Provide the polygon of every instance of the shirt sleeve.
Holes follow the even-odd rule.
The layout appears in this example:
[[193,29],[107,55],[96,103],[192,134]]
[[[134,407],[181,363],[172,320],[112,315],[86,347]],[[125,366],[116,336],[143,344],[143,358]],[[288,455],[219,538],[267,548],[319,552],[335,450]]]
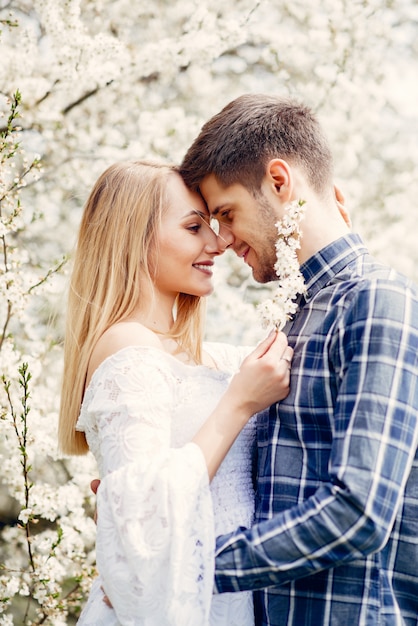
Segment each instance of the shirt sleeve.
[[121,623],[137,623],[138,619],[147,616],[152,624],[180,623],[185,624],[207,624],[213,585],[215,544],[212,505],[206,466],[200,448],[191,442],[177,449],[171,447],[171,415],[175,400],[175,380],[173,375],[159,363],[161,359],[148,358],[145,353],[138,359],[111,363],[95,382],[95,392],[88,406],[89,422],[94,423],[97,451],[102,459],[104,470],[97,496],[98,517],[96,551],[97,564],[104,588]]
[[309,499],[245,530],[240,530],[217,539],[215,578],[217,592],[262,588],[285,583],[365,556],[381,549],[387,543],[416,453],[418,438],[418,388],[417,383],[418,361],[418,307],[416,295],[407,288],[385,281],[370,281],[367,286],[357,291],[338,322],[338,326],[332,335],[329,351],[336,373],[336,380],[329,383],[337,386],[333,418],[332,446],[329,461],[329,481],[322,484]]

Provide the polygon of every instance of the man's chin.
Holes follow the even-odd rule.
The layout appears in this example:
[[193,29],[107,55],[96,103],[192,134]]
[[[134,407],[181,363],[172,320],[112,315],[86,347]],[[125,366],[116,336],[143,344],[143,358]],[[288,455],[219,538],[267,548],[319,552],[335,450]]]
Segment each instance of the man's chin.
[[276,275],[271,273],[271,271],[268,272],[259,270],[258,268],[251,268],[253,277],[256,282],[263,284],[275,281],[277,281],[277,277]]

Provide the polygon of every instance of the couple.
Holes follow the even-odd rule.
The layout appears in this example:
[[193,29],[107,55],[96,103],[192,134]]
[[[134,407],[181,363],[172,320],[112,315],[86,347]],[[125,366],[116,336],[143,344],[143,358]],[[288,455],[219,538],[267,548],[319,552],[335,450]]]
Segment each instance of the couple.
[[[97,561],[101,577],[95,584],[80,624],[133,624],[148,626],[236,626],[417,625],[418,608],[418,298],[416,288],[403,277],[373,261],[358,235],[350,233],[343,205],[335,200],[331,153],[316,118],[307,107],[292,101],[260,95],[245,95],[232,102],[206,123],[185,157],[178,173],[167,167],[136,164],[113,166],[99,179],[86,206],[79,236],[70,296],[60,428],[61,447],[69,453],[84,453],[89,446],[97,458],[102,481],[98,491]],[[251,353],[225,345],[201,343],[201,297],[211,292],[210,267],[215,256],[229,246],[252,267],[254,277],[261,282],[276,280],[276,223],[285,219],[288,205],[302,198],[306,203],[297,258],[306,288],[297,300],[297,311],[281,333],[273,333]],[[251,458],[257,466],[254,519]],[[214,533],[216,537],[215,592],[212,599]],[[210,216],[219,220],[219,238],[210,230]],[[103,603],[102,585],[114,608]],[[291,387],[287,361],[292,361]]]

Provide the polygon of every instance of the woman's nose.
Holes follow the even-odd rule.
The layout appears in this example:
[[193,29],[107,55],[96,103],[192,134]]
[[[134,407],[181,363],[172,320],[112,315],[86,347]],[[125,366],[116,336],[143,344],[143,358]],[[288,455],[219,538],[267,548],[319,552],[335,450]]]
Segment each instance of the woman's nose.
[[217,255],[221,254],[225,251],[220,247],[218,234],[211,228],[205,231],[205,236],[206,240],[205,245],[205,249],[207,253]]

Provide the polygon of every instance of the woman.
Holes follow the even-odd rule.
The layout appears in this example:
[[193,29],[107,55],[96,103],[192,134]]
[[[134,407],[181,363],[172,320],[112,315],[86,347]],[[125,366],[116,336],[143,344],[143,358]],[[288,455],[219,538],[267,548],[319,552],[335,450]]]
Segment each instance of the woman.
[[[174,168],[145,162],[131,162],[112,165],[98,179],[87,202],[80,227],[69,298],[59,435],[62,451],[80,455],[90,448],[97,460],[101,481],[98,493],[97,560],[99,574],[78,624],[158,626],[250,626],[254,623],[251,593],[212,596],[215,536],[251,522],[253,507],[251,459],[255,437],[253,414],[287,395],[289,382],[288,362],[293,354],[282,333],[271,335],[242,361],[244,351],[225,345],[202,345],[203,297],[212,292],[212,268],[215,257],[224,250],[210,226],[208,211],[200,196],[189,191]],[[114,608],[102,602],[105,592]]]

